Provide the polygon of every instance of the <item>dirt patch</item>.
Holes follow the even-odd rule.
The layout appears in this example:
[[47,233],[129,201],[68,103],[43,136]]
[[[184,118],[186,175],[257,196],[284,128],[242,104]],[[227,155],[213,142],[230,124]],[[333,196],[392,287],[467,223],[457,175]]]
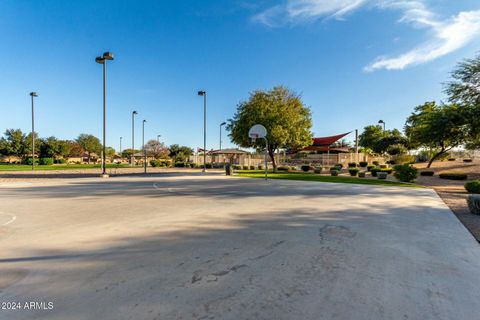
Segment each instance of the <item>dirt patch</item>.
[[[431,168],[426,169],[426,162],[414,165],[421,170],[430,170],[435,172],[434,176],[429,177],[425,176],[419,176],[416,183],[433,188],[437,193],[463,224],[480,243],[480,215],[471,214],[468,208],[466,200],[468,194],[464,188],[464,184],[468,181],[480,179],[480,161],[476,160],[471,163],[465,163],[461,161],[446,161],[434,162]],[[460,173],[466,173],[469,180],[463,181],[440,179],[438,175],[445,172]]]

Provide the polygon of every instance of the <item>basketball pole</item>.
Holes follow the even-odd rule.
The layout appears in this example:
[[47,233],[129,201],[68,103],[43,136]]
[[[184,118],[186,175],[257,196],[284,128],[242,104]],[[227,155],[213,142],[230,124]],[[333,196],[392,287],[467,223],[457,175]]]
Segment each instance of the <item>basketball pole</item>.
[[268,180],[268,161],[267,157],[268,153],[268,141],[266,137],[264,137],[266,143],[265,156],[264,155],[265,159],[265,180]]

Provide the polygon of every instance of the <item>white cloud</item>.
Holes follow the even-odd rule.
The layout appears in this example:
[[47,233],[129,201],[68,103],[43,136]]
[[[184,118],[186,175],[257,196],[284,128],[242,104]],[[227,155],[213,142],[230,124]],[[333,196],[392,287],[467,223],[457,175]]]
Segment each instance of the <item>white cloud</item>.
[[302,23],[318,19],[332,18],[340,20],[348,14],[368,4],[382,10],[397,10],[402,12],[402,16],[399,20],[400,23],[406,23],[418,28],[425,29],[430,36],[427,41],[406,52],[395,57],[379,57],[364,69],[369,72],[381,69],[392,70],[401,70],[407,67],[431,61],[466,46],[480,36],[480,11],[463,11],[454,16],[443,20],[427,7],[425,0],[287,0],[286,3],[272,7],[256,15],[252,19],[257,22],[272,27]]
[[339,18],[356,9],[367,2],[367,0],[332,0],[328,1],[316,0],[302,0],[294,1],[290,0],[287,4],[286,8],[289,17],[293,19],[307,19],[316,18],[324,16],[329,16]]
[[287,24],[292,24],[320,18],[330,17],[338,19],[342,19],[347,14],[362,6],[364,4],[372,0],[288,0],[286,3],[272,7],[254,16],[252,20],[266,25],[270,27],[276,27]]
[[416,65],[434,60],[457,50],[472,42],[476,37],[480,36],[480,10],[476,11],[469,11],[461,12],[457,15],[445,21],[437,20],[433,14],[424,8],[408,9],[403,17],[400,21],[412,23],[422,27],[428,28],[432,35],[430,39],[409,51],[393,58],[383,57],[377,58],[375,62],[365,67],[365,71],[370,72],[380,69],[393,70],[402,70],[409,66]]

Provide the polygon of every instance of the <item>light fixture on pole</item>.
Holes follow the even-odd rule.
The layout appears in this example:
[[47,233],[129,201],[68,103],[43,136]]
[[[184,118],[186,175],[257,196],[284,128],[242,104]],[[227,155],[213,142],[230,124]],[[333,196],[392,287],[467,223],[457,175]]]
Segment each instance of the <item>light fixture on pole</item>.
[[378,123],[378,124],[382,125],[383,123],[383,130],[385,133],[385,122],[383,120],[379,120]]
[[204,98],[204,148],[203,152],[204,156],[203,155],[204,160],[203,167],[203,172],[206,172],[206,91],[198,91],[198,96],[203,96]]
[[102,164],[102,177],[109,177],[106,173],[106,61],[109,60],[113,60],[113,54],[110,52],[106,52],[100,57],[96,57],[95,61],[98,63],[103,65],[103,141]]
[[30,93],[31,99],[31,103],[32,127],[31,135],[32,143],[32,170],[34,170],[35,164],[35,159],[34,155],[35,151],[35,140],[34,121],[34,97],[38,97],[38,95],[36,92],[32,92]]
[[219,146],[219,150],[222,150],[222,126],[226,125],[226,122],[222,122],[220,125],[220,133]]
[[136,111],[132,111],[132,154],[130,160],[130,165],[133,166],[134,166],[134,159],[135,161],[134,154],[135,153],[134,146],[134,117],[139,113]]
[[160,134],[158,135],[157,136],[157,141],[159,144],[160,141],[159,140],[161,136]]
[[143,160],[144,172],[146,175],[147,171],[147,160],[145,144],[145,126],[146,120],[143,120],[142,123],[142,146],[143,154],[144,162]]

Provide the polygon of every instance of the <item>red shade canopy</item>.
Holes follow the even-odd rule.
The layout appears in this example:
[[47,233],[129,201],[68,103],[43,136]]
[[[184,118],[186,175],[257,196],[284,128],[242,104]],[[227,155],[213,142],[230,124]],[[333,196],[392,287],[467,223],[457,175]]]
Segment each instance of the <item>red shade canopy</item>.
[[337,141],[342,138],[346,136],[352,132],[350,132],[342,134],[333,136],[325,137],[313,138],[313,142],[312,146],[316,146],[314,147],[321,146],[329,146]]

